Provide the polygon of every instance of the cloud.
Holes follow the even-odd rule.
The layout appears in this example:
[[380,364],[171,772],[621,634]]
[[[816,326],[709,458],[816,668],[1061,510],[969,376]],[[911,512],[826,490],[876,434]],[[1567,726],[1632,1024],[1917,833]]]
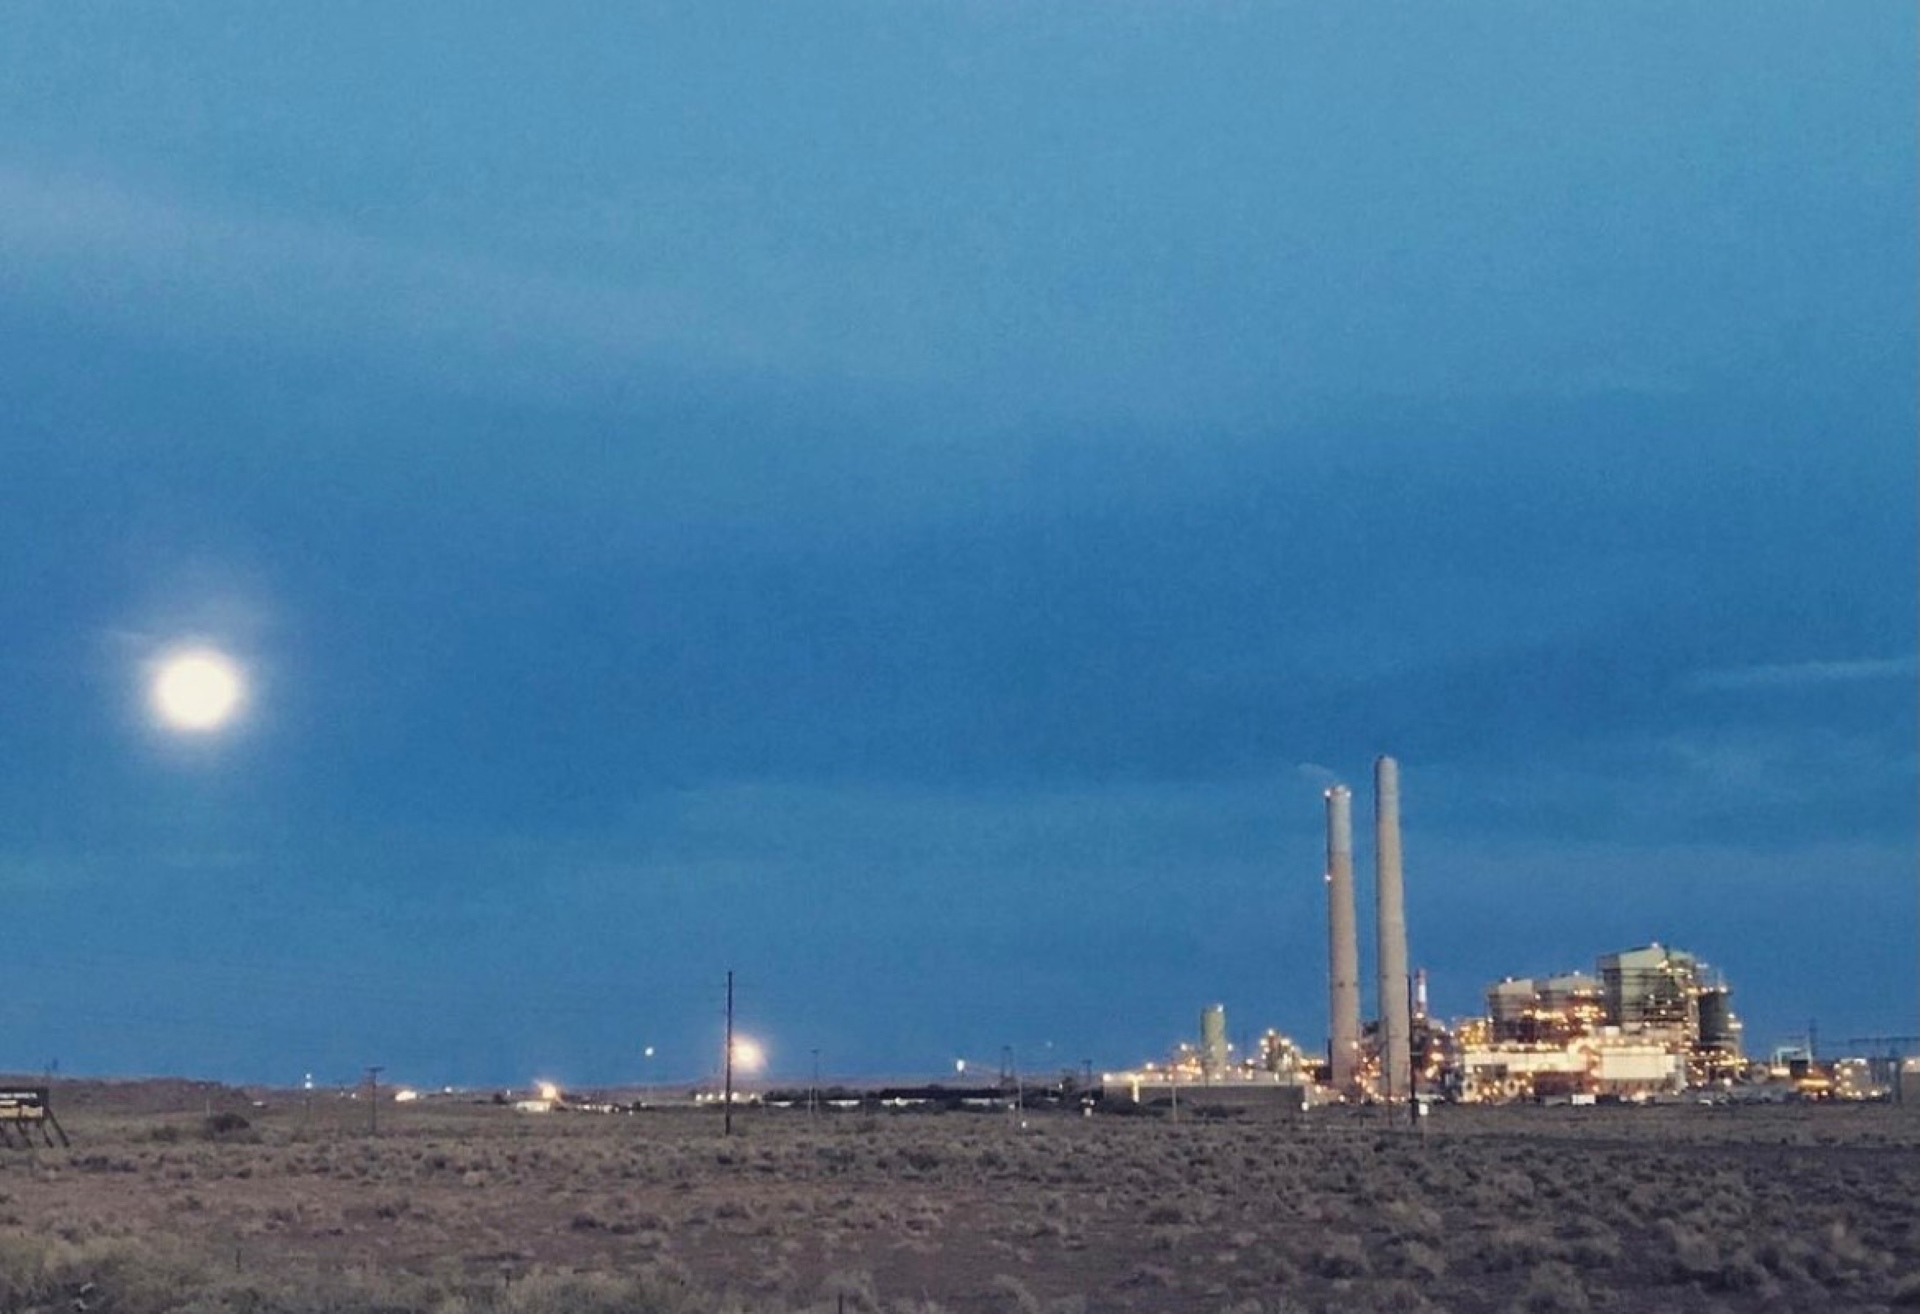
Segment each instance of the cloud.
[[643,362],[764,370],[792,347],[753,323],[715,313],[692,295],[657,285],[558,275],[472,254],[369,235],[342,224],[297,220],[88,176],[48,174],[0,164],[0,263],[7,285],[84,306],[93,315],[162,336],[254,342],[262,336],[319,354],[345,354],[406,373],[440,372],[464,386],[507,382],[522,390],[543,381],[550,390],[585,381],[612,380]]
[[1764,664],[1702,672],[1690,682],[1694,689],[1704,691],[1790,688],[1896,679],[1912,679],[1920,674],[1920,659],[1910,655],[1892,658],[1811,661],[1779,664]]

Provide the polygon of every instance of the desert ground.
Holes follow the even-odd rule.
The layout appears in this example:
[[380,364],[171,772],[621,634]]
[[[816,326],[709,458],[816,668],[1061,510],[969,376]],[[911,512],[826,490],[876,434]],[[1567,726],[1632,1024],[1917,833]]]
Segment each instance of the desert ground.
[[1886,1106],[1437,1109],[1420,1133],[1394,1126],[1375,1110],[1327,1110],[1303,1117],[1082,1117],[1074,1113],[741,1111],[728,1138],[714,1110],[528,1114],[462,1099],[379,1106],[379,1134],[368,1135],[365,1103],[331,1091],[313,1099],[180,1082],[62,1083],[53,1098],[72,1147],[0,1150],[0,1308],[10,1311],[515,1311],[984,1311],[1617,1310],[1864,1309],[1920,1307],[1920,1110]]

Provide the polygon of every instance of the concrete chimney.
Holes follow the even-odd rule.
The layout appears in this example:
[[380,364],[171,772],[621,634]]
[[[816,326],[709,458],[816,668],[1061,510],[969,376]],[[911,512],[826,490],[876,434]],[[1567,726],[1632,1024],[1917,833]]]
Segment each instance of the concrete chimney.
[[1375,832],[1378,995],[1381,1053],[1381,1095],[1394,1102],[1411,1098],[1411,1037],[1407,942],[1402,868],[1398,763],[1392,757],[1382,756],[1375,762]]
[[1326,791],[1329,960],[1330,1058],[1332,1090],[1345,1097],[1355,1090],[1360,1038],[1360,974],[1352,846],[1351,793],[1345,785],[1336,785]]
[[1208,1082],[1218,1081],[1226,1074],[1229,1058],[1225,1009],[1223,1004],[1213,1004],[1204,1009],[1201,1018],[1201,1040],[1200,1053],[1203,1077]]

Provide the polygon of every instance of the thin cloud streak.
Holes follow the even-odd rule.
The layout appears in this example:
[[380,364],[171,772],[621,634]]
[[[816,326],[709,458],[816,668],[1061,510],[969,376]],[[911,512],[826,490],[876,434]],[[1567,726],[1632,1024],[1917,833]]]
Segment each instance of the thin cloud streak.
[[94,316],[165,335],[194,334],[209,340],[251,339],[262,334],[321,355],[347,352],[389,367],[394,361],[492,392],[502,381],[563,396],[567,384],[606,381],[646,363],[767,371],[793,356],[793,345],[765,326],[728,323],[695,297],[657,286],[607,285],[375,237],[341,226],[226,208],[96,177],[52,176],[0,164],[0,252],[14,288],[85,306]]
[[1913,679],[1920,674],[1920,658],[1910,655],[1894,658],[1809,661],[1796,663],[1766,664],[1718,670],[1699,674],[1692,682],[1693,689],[1705,691],[1803,687],[1896,679]]

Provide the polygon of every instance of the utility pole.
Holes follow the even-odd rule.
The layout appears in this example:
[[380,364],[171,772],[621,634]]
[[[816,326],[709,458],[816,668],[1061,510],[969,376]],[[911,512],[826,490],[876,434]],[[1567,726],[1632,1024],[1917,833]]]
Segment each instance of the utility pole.
[[369,1065],[366,1070],[368,1093],[368,1133],[370,1137],[377,1136],[377,1117],[378,1075],[384,1070],[383,1066]]
[[726,977],[726,1010],[723,1105],[723,1135],[730,1136],[732,1132],[733,1100],[734,992],[734,972],[729,968]]
[[810,1117],[817,1115],[820,1084],[820,1049],[816,1047],[811,1050],[813,1063],[812,1068],[812,1082],[809,1092],[808,1108]]
[[1416,1060],[1413,1043],[1413,1019],[1422,1015],[1414,1010],[1421,990],[1415,985],[1416,977],[1411,975],[1407,979],[1409,1028],[1405,1041],[1407,1052],[1407,1086],[1405,1094],[1408,1105],[1408,1126],[1420,1126],[1424,1133],[1424,1124],[1419,1123],[1418,1095],[1420,1082],[1420,1067]]
[[1393,1074],[1390,1053],[1391,1040],[1388,1036],[1384,1015],[1380,1022],[1379,1032],[1381,1043],[1379,1051],[1381,1087],[1383,1093],[1382,1108],[1382,1115],[1391,1130],[1395,1124],[1393,1113],[1394,1092],[1392,1078]]

